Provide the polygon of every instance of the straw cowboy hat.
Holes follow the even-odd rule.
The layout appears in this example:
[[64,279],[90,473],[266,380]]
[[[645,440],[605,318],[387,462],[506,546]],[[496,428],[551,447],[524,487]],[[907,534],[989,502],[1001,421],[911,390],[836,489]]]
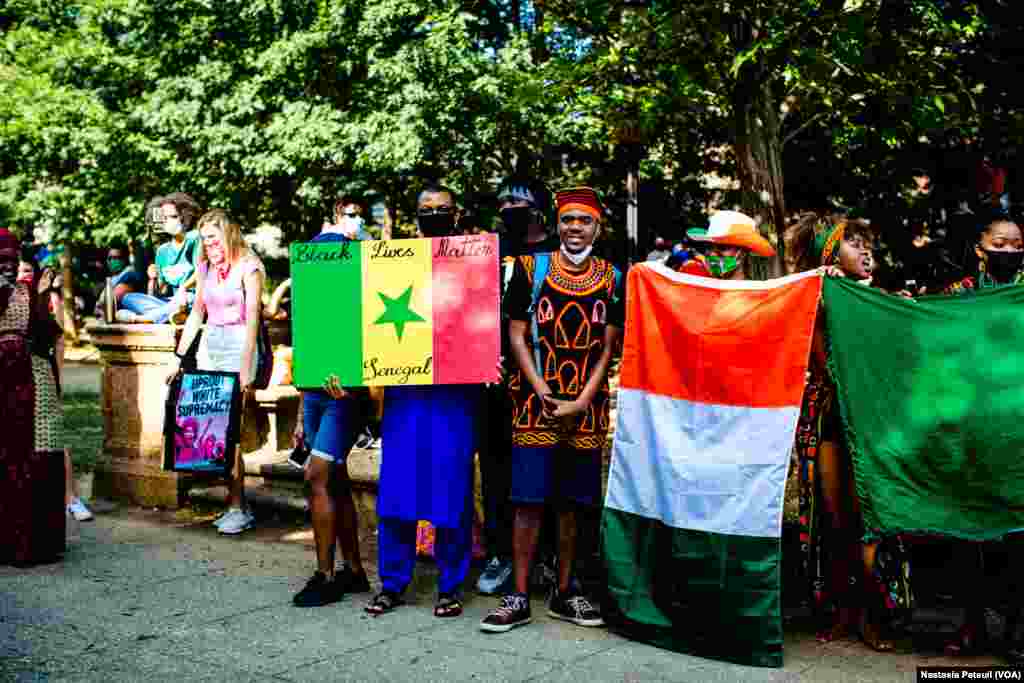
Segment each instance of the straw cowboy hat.
[[723,210],[715,213],[709,218],[709,225],[708,229],[696,228],[688,230],[687,234],[690,239],[697,242],[705,242],[742,248],[761,256],[768,257],[774,256],[776,252],[772,245],[759,232],[753,219],[742,213],[734,211]]

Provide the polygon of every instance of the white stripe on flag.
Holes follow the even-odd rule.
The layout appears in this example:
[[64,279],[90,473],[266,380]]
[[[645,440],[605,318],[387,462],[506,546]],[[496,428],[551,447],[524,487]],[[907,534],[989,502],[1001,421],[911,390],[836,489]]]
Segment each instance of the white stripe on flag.
[[605,506],[659,521],[676,528],[716,533],[777,538],[781,533],[782,507],[789,460],[800,407],[754,408],[697,403],[621,387],[618,394],[618,416]]

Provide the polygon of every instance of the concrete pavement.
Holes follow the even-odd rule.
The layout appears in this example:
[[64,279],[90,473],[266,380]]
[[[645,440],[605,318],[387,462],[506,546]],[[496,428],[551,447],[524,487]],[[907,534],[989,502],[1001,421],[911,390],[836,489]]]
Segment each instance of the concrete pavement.
[[[953,660],[910,654],[875,654],[856,641],[819,645],[811,634],[787,627],[785,668],[772,670],[735,666],[666,651],[630,641],[601,629],[583,629],[546,618],[540,600],[535,598],[535,623],[505,634],[482,634],[476,624],[497,601],[467,593],[465,615],[445,621],[432,617],[434,566],[420,562],[409,605],[375,619],[362,612],[369,595],[348,596],[339,604],[311,610],[295,609],[289,601],[313,571],[312,538],[309,528],[289,519],[263,520],[257,528],[240,537],[222,537],[208,524],[213,515],[116,507],[75,529],[64,562],[24,571],[0,566],[0,680],[23,681],[245,681],[570,681],[633,683],[648,681],[913,681],[917,665],[953,664]],[[997,665],[993,658],[973,658],[957,664]],[[375,557],[374,538],[366,538],[364,546]]]

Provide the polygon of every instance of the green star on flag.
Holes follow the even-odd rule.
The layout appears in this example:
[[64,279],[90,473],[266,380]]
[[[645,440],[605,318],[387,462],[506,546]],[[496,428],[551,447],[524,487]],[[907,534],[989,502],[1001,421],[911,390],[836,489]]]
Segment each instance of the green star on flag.
[[394,324],[398,340],[401,341],[406,323],[417,322],[426,322],[426,320],[410,309],[410,304],[413,288],[412,284],[397,298],[391,298],[381,292],[377,293],[386,308],[385,312],[373,324]]

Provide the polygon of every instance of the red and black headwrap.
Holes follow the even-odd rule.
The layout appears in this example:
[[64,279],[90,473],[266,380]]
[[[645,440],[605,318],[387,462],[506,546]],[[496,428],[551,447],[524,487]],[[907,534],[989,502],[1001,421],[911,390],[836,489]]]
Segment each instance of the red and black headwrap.
[[572,210],[582,211],[591,215],[598,221],[602,219],[603,213],[603,206],[597,193],[594,189],[587,187],[576,187],[556,192],[556,199],[557,213],[560,217],[562,213]]
[[16,236],[11,231],[6,228],[0,227],[0,251],[12,250],[16,252],[20,252],[20,242]]
[[[9,251],[15,253],[15,259],[20,252],[20,242],[15,235],[6,228],[0,228],[0,253]],[[5,313],[14,282],[7,282],[5,277],[0,280],[0,314]]]

